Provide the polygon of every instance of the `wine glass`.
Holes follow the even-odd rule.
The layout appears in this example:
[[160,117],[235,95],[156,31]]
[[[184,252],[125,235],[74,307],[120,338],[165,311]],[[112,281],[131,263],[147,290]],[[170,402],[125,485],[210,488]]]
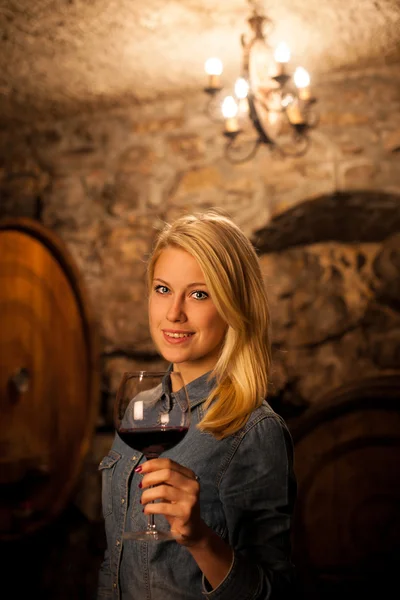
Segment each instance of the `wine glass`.
[[[153,372],[147,371],[125,372],[118,389],[114,409],[114,423],[117,434],[129,446],[134,450],[142,452],[148,460],[156,458],[162,453],[172,448],[182,441],[188,430],[190,422],[190,407],[188,397],[182,376],[179,372],[169,371]],[[130,531],[123,534],[124,539],[131,539],[145,541],[176,540],[176,536],[169,532],[157,530],[154,520],[154,515],[150,513],[148,517],[147,530],[135,532]]]

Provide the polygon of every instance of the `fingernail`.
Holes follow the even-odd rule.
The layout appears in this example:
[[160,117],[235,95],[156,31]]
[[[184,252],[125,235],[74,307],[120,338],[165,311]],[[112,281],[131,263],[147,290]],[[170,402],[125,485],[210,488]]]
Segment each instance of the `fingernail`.
[[140,473],[142,470],[142,466],[139,466],[135,468],[135,472],[136,472]]
[[142,488],[142,483],[141,481],[138,485],[139,488]]

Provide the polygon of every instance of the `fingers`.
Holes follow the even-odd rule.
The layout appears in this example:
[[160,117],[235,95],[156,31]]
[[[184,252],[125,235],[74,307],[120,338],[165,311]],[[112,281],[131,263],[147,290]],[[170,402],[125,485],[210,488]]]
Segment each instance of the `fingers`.
[[144,514],[158,514],[162,515],[166,517],[171,517],[180,519],[184,522],[188,522],[190,518],[190,513],[180,504],[176,503],[170,503],[159,502],[155,503],[148,503],[143,509]]
[[162,469],[170,469],[179,472],[190,479],[195,479],[195,475],[193,471],[168,458],[159,458],[155,459],[152,459],[144,462],[134,470],[142,474],[150,473]]
[[144,506],[143,512],[147,514],[162,514],[168,519],[178,519],[181,524],[199,520],[200,514],[198,505],[200,488],[198,481],[193,471],[167,458],[148,460],[136,470],[143,475],[142,479],[139,485],[143,490],[140,503]]
[[159,458],[144,462],[135,470],[143,476],[139,485],[143,490],[140,503],[144,506],[143,511],[146,515],[152,514],[163,515],[169,523],[172,531],[176,536],[178,543],[185,545],[189,545],[203,536],[203,531],[206,526],[201,518],[199,502],[200,486],[197,478],[193,471],[167,458]]
[[164,483],[179,489],[182,491],[189,493],[197,493],[199,489],[199,485],[197,481],[188,469],[189,475],[184,474],[180,471],[167,467],[147,474],[143,476],[141,483],[141,488],[147,488],[151,486],[159,486]]
[[190,508],[196,504],[196,494],[186,494],[183,499],[181,490],[169,485],[159,485],[148,489],[142,493],[140,503],[145,504],[159,500],[166,503],[173,503],[184,502]]
[[190,482],[194,482],[198,485],[195,473],[190,469],[181,465],[170,459],[166,458],[157,458],[145,462],[135,469],[135,471],[143,475],[142,487],[146,487],[150,485],[157,485],[163,482],[167,482],[183,489],[193,489],[184,485]]
[[[171,531],[176,537],[177,542],[186,546],[193,545],[193,543],[204,538],[205,533],[208,529],[204,521],[202,521],[195,497],[186,497],[183,501],[181,497],[179,501],[165,502],[165,498],[158,502],[151,502],[146,504],[143,509],[144,515],[163,515],[167,520],[171,527]],[[157,493],[160,489],[160,495],[168,496],[171,498],[180,496],[178,491],[168,486],[159,486],[146,491],[147,497],[154,498],[153,492]]]
[[161,514],[168,518],[169,517],[177,518],[183,523],[189,524],[193,518],[198,520],[199,516],[199,512],[196,508],[197,504],[197,496],[187,494],[183,496],[180,490],[167,485],[161,485],[154,488],[151,488],[142,493],[141,504],[144,505],[143,512],[146,514]]

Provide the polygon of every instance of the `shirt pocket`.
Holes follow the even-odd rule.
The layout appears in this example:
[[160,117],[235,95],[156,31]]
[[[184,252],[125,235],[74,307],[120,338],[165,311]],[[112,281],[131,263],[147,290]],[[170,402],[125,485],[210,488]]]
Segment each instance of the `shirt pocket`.
[[114,450],[110,450],[109,454],[101,460],[98,468],[102,475],[102,505],[103,517],[105,518],[113,512],[113,487],[112,483],[116,465],[121,458],[120,454]]

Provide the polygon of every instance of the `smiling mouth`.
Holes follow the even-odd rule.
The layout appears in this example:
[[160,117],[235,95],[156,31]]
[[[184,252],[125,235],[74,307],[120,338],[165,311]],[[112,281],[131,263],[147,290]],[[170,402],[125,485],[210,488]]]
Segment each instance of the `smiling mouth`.
[[193,333],[176,333],[168,332],[164,331],[163,333],[168,337],[176,339],[192,337]]

